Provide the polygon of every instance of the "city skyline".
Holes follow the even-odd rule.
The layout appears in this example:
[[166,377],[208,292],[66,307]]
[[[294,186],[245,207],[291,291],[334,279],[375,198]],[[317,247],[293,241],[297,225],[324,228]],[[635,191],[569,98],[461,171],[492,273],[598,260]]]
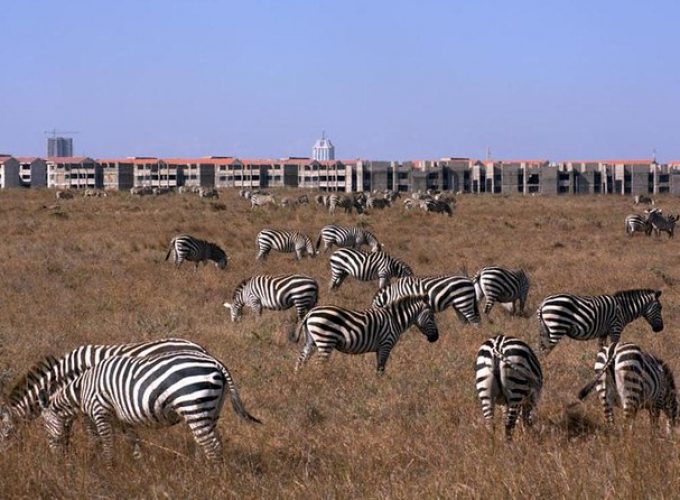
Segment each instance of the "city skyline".
[[[308,155],[321,130],[329,130],[341,158],[424,159],[457,156],[484,158],[489,147],[494,158],[650,158],[655,150],[660,162],[680,159],[676,113],[680,106],[680,69],[675,63],[674,20],[680,18],[680,5],[667,1],[655,2],[653,6],[606,0],[595,5],[584,1],[558,6],[526,1],[510,4],[495,2],[468,3],[435,1],[414,5],[403,2],[253,2],[245,5],[231,2],[123,2],[95,6],[81,0],[62,4],[32,1],[9,4],[3,8],[5,38],[0,50],[6,74],[17,76],[0,80],[0,152],[21,156],[44,152],[44,129],[51,127],[80,130],[74,154],[101,157],[156,155],[160,157],[220,155],[273,158]],[[84,30],[69,29],[76,23]]]

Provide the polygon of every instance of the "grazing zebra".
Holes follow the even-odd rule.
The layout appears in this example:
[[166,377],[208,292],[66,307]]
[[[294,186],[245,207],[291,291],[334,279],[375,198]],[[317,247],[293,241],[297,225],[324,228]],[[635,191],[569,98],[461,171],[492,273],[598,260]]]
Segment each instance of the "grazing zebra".
[[669,239],[673,238],[674,234],[674,229],[676,222],[680,219],[680,215],[670,215],[669,217],[665,217],[659,209],[654,209],[648,212],[648,221],[651,225],[655,233],[656,237],[660,237],[661,231],[668,233]]
[[219,361],[208,354],[192,351],[178,351],[140,358],[114,356],[100,362],[51,396],[41,393],[40,400],[43,420],[52,448],[61,448],[68,444],[71,423],[82,412],[91,423],[102,445],[102,455],[107,463],[112,463],[113,447],[113,422],[120,422],[135,449],[135,455],[139,454],[139,440],[133,427],[138,426],[168,427],[184,421],[190,429],[196,442],[203,450],[209,460],[216,461],[221,459],[221,443],[216,428],[225,396],[225,389],[229,391],[234,412],[246,421],[259,422],[244,407],[234,382],[226,367]]
[[541,352],[550,352],[564,335],[576,340],[589,340],[597,338],[601,347],[609,336],[613,342],[618,342],[622,331],[626,325],[641,316],[648,322],[654,332],[661,332],[664,327],[661,312],[662,308],[659,298],[662,292],[649,289],[639,289],[618,292],[612,295],[588,296],[577,296],[565,294],[549,296],[542,303],[538,309]]
[[324,252],[326,252],[334,245],[340,247],[353,248],[358,250],[363,244],[371,246],[371,252],[376,252],[380,251],[382,247],[375,235],[369,231],[359,227],[345,227],[335,224],[323,226],[316,241],[316,251],[318,252],[322,239],[324,243]]
[[388,199],[384,198],[376,198],[372,196],[367,196],[365,205],[367,209],[384,209],[392,206],[392,201]]
[[403,277],[412,276],[413,272],[407,264],[381,251],[369,254],[358,250],[347,248],[340,248],[333,253],[330,258],[331,275],[330,290],[338,288],[348,274],[361,281],[368,281],[379,279],[379,289],[388,285],[391,277]]
[[407,277],[399,279],[390,285],[380,289],[375,295],[372,302],[372,306],[383,307],[394,301],[410,295],[418,295],[427,296],[434,313],[442,312],[451,306],[461,321],[477,325],[480,321],[474,285],[469,278],[461,276],[437,276],[435,277]]
[[182,339],[170,338],[152,341],[111,345],[83,345],[59,358],[49,356],[30,369],[27,373],[12,389],[6,402],[0,405],[0,443],[14,432],[17,420],[31,420],[38,416],[40,408],[38,396],[41,391],[46,391],[50,395],[101,361],[113,356],[142,357],[177,351],[186,351],[207,352],[203,347],[195,343]]
[[299,260],[306,254],[310,259],[316,255],[311,239],[306,235],[297,231],[277,230],[265,229],[258,233],[256,241],[256,246],[258,250],[257,259],[260,260],[265,259],[271,250],[273,249],[279,252],[286,253],[295,252],[295,259]]
[[254,209],[257,205],[257,207],[264,206],[270,204],[276,207],[276,201],[273,195],[252,193],[250,197],[251,205],[251,209]]
[[513,430],[520,412],[524,423],[528,427],[533,424],[533,411],[538,403],[543,383],[543,378],[540,363],[531,348],[523,341],[512,336],[498,335],[487,340],[481,345],[476,358],[476,390],[487,425],[493,432],[493,420],[495,404],[505,405],[505,438],[511,441]]
[[432,199],[430,200],[425,200],[421,205],[422,209],[427,212],[444,213],[451,217],[453,212],[452,208],[450,204],[442,201]]
[[346,196],[336,194],[332,194],[327,196],[327,204],[328,210],[330,214],[335,214],[336,208],[340,207],[344,209],[345,213],[351,213],[355,205],[354,200]]
[[323,195],[319,194],[314,197],[315,202],[317,206],[322,206],[327,207],[328,205],[328,195]]
[[648,236],[652,233],[652,226],[648,219],[648,216],[645,216],[637,214],[630,214],[626,216],[625,223],[626,232],[629,236],[633,236],[635,232],[644,232]]
[[634,198],[634,203],[635,205],[642,204],[649,204],[654,205],[655,203],[653,199],[651,197],[643,195],[636,195]]
[[[476,290],[477,300],[481,300],[483,295],[486,299],[484,313],[491,324],[493,322],[489,316],[491,310],[496,302],[503,304],[508,304],[512,315],[518,313],[523,316],[530,284],[528,278],[522,269],[508,269],[500,267],[485,267],[478,272],[472,279]],[[517,310],[516,306],[516,302],[520,302]]]
[[174,263],[178,269],[184,260],[195,263],[195,269],[197,269],[201,261],[206,265],[208,260],[212,260],[219,269],[225,269],[227,265],[228,259],[227,255],[217,244],[196,238],[187,234],[183,234],[174,237],[171,241],[169,247],[165,260],[168,260],[174,249],[175,255]]
[[321,306],[313,308],[304,318],[297,328],[292,340],[298,342],[301,332],[305,331],[305,344],[296,364],[296,371],[304,365],[313,353],[316,347],[319,351],[320,361],[327,361],[334,349],[347,354],[362,354],[368,352],[377,352],[377,373],[383,373],[391,351],[403,332],[411,326],[415,324],[431,343],[438,339],[438,331],[428,298],[423,296],[409,296],[390,304],[383,308],[371,308],[365,311],[356,311],[334,306]]
[[676,425],[678,416],[678,396],[672,372],[666,363],[631,343],[613,343],[602,348],[598,353],[595,365],[596,378],[579,392],[579,399],[583,401],[596,386],[604,412],[606,421],[609,426],[614,424],[613,406],[623,406],[624,416],[631,426],[638,410],[644,408],[649,409],[652,426],[657,427],[661,410],[665,413],[668,419],[667,426],[668,433]]
[[301,275],[266,276],[253,276],[242,281],[236,288],[233,295],[232,303],[225,302],[224,306],[230,310],[232,322],[238,321],[242,316],[242,310],[244,306],[251,307],[259,317],[263,308],[275,310],[287,310],[295,305],[297,316],[297,321],[301,321],[305,314],[318,303],[319,288],[318,283],[313,278]]

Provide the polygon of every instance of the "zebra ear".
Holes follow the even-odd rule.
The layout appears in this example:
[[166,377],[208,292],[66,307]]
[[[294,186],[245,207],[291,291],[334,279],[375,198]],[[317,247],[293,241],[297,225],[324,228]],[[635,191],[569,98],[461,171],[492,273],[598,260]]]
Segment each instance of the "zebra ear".
[[223,305],[225,308],[230,309],[232,308],[232,305],[230,303],[226,302]]
[[46,390],[45,389],[41,389],[38,393],[38,402],[41,409],[44,410],[48,408],[49,406],[49,396]]
[[663,291],[659,290],[655,292],[655,295],[657,299],[661,296],[662,292]]

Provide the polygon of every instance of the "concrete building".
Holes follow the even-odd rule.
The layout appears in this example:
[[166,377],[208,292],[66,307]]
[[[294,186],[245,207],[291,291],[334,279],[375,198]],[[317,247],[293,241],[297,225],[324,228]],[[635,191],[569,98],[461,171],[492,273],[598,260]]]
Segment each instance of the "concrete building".
[[52,137],[48,138],[47,149],[47,157],[73,157],[73,142],[72,138],[60,137]]
[[313,147],[312,152],[312,159],[319,161],[326,161],[335,160],[335,148],[331,141],[325,135],[323,131],[321,139],[317,140]]
[[4,189],[7,188],[21,187],[20,168],[20,162],[15,158],[8,155],[0,155],[0,188]]
[[178,186],[179,173],[181,172],[181,166],[174,164],[168,164],[165,160],[154,157],[132,157],[128,159],[133,163],[134,186],[139,187],[143,186],[154,187],[163,187],[173,189]]
[[209,156],[204,158],[170,158],[162,160],[168,165],[168,169],[177,173],[177,186],[183,185],[195,187],[203,187],[210,188],[215,186],[215,164]]
[[21,183],[23,187],[42,188],[47,187],[47,165],[44,159],[36,157],[18,157],[17,159],[20,164],[20,173]]
[[54,158],[47,158],[47,185],[49,188],[68,189],[83,189],[88,188],[95,189],[99,189],[103,187],[103,177],[101,165],[91,158],[85,157],[58,157]]
[[134,168],[133,161],[129,158],[121,159],[99,159],[98,162],[102,168],[103,182],[103,189],[110,190],[129,191],[134,185]]

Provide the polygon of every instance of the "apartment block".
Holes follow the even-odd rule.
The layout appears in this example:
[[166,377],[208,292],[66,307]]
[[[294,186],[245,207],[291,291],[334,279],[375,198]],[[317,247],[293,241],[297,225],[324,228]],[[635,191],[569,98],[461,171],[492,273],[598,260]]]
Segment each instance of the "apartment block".
[[134,185],[134,165],[132,159],[127,158],[123,159],[99,159],[98,162],[102,168],[103,182],[103,188],[106,190],[112,190],[129,191]]
[[17,159],[20,164],[20,173],[21,183],[23,187],[42,188],[47,187],[47,164],[44,159],[36,157],[18,157]]
[[88,188],[95,189],[99,189],[103,187],[103,177],[101,165],[93,159],[86,157],[55,157],[46,159],[47,167],[47,185],[49,188],[68,189],[83,189]]
[[14,157],[7,155],[0,155],[0,188],[4,189],[7,188],[21,187],[20,168],[19,161]]

